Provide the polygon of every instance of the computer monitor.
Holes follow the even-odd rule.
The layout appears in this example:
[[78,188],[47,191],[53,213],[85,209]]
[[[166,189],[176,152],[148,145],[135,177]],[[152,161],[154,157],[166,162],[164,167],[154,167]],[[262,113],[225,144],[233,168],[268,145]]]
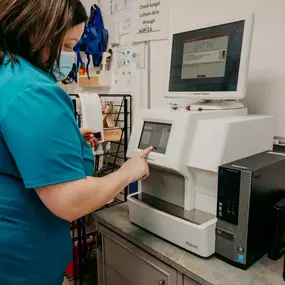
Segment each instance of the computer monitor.
[[246,95],[246,91],[252,38],[254,19],[254,14],[244,16],[236,17],[229,20],[222,20],[213,24],[208,24],[194,28],[189,31],[178,33],[173,35],[169,81],[169,91],[166,96],[168,98],[182,98],[202,100],[236,100],[243,99]]
[[153,146],[153,152],[156,152],[161,154],[165,154],[172,126],[172,124],[146,121],[144,123],[138,148],[143,150],[150,146]]

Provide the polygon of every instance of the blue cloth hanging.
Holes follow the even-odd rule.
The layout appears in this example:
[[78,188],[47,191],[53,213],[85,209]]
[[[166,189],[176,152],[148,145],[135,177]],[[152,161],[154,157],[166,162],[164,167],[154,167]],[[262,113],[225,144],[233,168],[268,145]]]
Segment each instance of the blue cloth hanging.
[[87,62],[86,67],[88,78],[89,76],[89,68],[92,58],[93,66],[98,67],[102,63],[103,54],[106,50],[108,45],[108,37],[109,39],[108,31],[105,29],[101,12],[100,8],[96,5],[91,6],[90,19],[88,23],[85,28],[84,33],[79,43],[75,46],[74,50],[77,54],[77,70],[83,61],[80,52],[84,52],[87,57]]

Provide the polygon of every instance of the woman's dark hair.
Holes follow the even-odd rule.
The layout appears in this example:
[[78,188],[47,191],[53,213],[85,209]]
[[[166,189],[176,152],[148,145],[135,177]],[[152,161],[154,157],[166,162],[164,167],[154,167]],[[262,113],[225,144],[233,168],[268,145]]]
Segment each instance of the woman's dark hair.
[[[66,33],[69,29],[88,20],[85,8],[79,0],[0,0],[0,66],[4,63],[4,59],[7,55],[8,60],[5,64],[9,62],[13,65],[17,62],[16,55],[20,56],[39,68],[48,72],[52,72],[54,66],[59,67],[59,63],[63,40]],[[47,63],[43,63],[43,52],[48,46],[50,49],[50,56]]]

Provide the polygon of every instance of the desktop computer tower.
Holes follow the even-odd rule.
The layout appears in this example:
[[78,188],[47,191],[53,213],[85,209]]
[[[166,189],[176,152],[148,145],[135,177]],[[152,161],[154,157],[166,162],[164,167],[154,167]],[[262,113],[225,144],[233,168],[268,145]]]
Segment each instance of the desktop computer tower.
[[274,205],[284,197],[285,181],[285,155],[268,151],[224,165],[219,168],[218,185],[217,214],[218,221],[216,231],[216,256],[221,259],[241,269],[246,269],[263,256],[269,251],[273,239],[275,222],[274,219]]

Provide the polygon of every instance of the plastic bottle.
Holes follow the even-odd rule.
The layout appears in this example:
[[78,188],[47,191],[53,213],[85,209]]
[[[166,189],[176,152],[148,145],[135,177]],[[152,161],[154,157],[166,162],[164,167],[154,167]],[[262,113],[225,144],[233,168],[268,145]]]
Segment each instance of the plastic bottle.
[[102,145],[102,143],[99,143],[97,148],[96,150],[96,154],[98,158],[98,167],[97,171],[100,171],[103,167],[104,153]]
[[106,166],[108,165],[108,161],[110,156],[111,144],[112,143],[108,142],[105,148],[105,160],[104,165]]

